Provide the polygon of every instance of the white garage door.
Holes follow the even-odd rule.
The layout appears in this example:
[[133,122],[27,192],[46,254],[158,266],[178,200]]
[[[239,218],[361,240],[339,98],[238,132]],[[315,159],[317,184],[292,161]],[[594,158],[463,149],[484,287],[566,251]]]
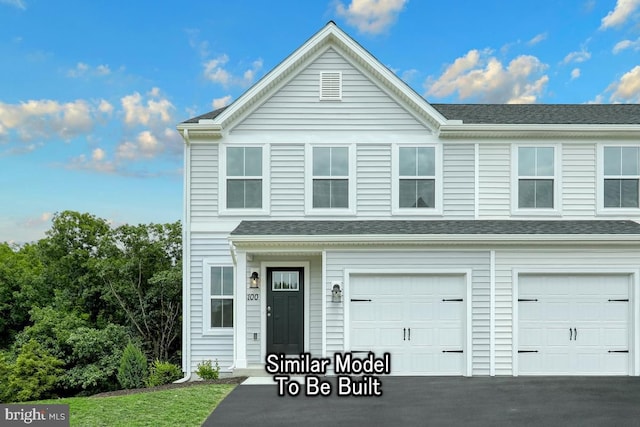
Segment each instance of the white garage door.
[[526,375],[627,375],[629,371],[629,340],[630,306],[629,298],[630,278],[626,275],[552,275],[520,275],[518,282],[518,374]]
[[350,281],[350,347],[352,351],[373,352],[378,356],[390,352],[392,375],[464,375],[466,358],[464,318],[467,307],[465,277],[461,275],[442,276],[424,275],[353,275]]

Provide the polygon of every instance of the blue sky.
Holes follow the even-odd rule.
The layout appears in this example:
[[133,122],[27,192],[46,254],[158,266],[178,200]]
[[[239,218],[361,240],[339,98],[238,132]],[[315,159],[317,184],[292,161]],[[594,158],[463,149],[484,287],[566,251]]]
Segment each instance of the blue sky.
[[0,0],[0,237],[0,241],[25,242],[42,238],[53,213],[68,209],[89,212],[118,224],[176,221],[182,216],[182,142],[174,127],[183,120],[230,103],[332,19],[338,25],[430,102],[461,103],[640,103],[640,0],[451,0],[447,1],[405,0],[282,0],[278,2],[246,1],[156,1]]

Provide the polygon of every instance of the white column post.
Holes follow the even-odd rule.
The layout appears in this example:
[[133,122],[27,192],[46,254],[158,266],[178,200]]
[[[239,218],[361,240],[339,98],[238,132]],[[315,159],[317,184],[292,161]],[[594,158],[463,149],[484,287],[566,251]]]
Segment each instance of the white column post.
[[246,310],[247,288],[247,255],[245,250],[239,250],[237,253],[237,260],[235,284],[235,298],[234,337],[235,345],[234,366],[238,369],[243,369],[247,368],[247,352],[246,343],[247,339],[246,322]]

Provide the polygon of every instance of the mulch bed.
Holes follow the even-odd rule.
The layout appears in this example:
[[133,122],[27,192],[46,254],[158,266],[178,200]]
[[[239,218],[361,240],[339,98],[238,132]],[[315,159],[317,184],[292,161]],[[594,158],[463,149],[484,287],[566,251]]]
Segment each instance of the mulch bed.
[[190,381],[182,383],[172,383],[154,387],[147,388],[131,389],[119,390],[101,393],[91,396],[98,398],[106,397],[127,395],[139,393],[153,392],[158,391],[175,389],[188,387],[212,384],[240,384],[248,377],[241,376],[236,377],[226,377],[215,380],[197,381]]

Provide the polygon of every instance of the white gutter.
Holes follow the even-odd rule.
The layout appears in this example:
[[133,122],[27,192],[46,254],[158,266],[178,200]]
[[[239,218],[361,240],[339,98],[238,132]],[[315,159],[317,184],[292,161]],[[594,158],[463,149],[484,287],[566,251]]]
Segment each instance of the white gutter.
[[190,313],[189,309],[190,293],[190,258],[190,204],[191,200],[189,191],[191,182],[190,177],[190,144],[189,129],[184,129],[182,133],[185,142],[183,160],[184,179],[183,184],[184,199],[182,233],[182,260],[183,264],[182,273],[182,333],[182,368],[185,376],[174,383],[181,383],[191,380],[191,373],[190,332],[188,326],[190,323]]

